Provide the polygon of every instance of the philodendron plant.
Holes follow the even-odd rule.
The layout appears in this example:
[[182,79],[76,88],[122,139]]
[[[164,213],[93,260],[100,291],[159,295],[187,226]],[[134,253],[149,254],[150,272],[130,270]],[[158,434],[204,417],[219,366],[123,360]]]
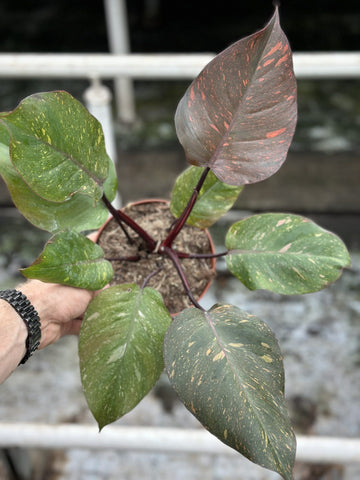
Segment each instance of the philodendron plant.
[[[165,366],[170,382],[184,404],[210,432],[257,464],[277,472],[286,480],[292,479],[296,442],[284,401],[284,373],[281,353],[275,336],[263,321],[233,305],[217,304],[207,311],[193,295],[182,266],[182,260],[225,256],[228,270],[250,290],[263,289],[285,295],[315,292],[335,281],[350,261],[347,249],[339,238],[306,218],[288,213],[269,213],[255,215],[232,224],[226,235],[224,251],[200,255],[178,250],[173,243],[187,224],[196,227],[196,232],[211,226],[233,206],[244,185],[264,180],[274,174],[285,160],[294,133],[297,116],[296,86],[289,43],[279,24],[278,8],[263,29],[233,44],[213,59],[190,85],[178,106],[175,117],[176,133],[191,166],[176,179],[170,205],[174,220],[164,238],[154,238],[125,212],[115,210],[111,203],[115,197],[117,186],[114,165],[106,153],[101,125],[77,100],[64,91],[41,93],[25,98],[13,111],[0,114],[0,171],[17,208],[30,222],[53,235],[36,261],[22,272],[26,277],[100,291],[91,302],[85,314],[79,340],[81,378],[88,405],[101,429],[131,410],[154,386]],[[161,267],[151,272],[141,284],[129,283],[107,287],[113,275],[112,265],[99,245],[88,239],[88,232],[99,229],[111,212],[129,244],[139,237],[148,256],[170,259],[193,305],[171,317],[158,291],[148,286],[149,279],[161,273]],[[116,259],[136,269],[139,256]]]

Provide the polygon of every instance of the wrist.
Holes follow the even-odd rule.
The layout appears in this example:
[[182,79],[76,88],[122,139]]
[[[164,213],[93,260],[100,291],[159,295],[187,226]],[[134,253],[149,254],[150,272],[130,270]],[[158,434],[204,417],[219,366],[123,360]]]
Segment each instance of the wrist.
[[[39,349],[42,348],[53,342],[48,341],[48,330],[51,329],[53,324],[57,322],[56,315],[61,309],[61,305],[59,305],[56,292],[59,286],[54,284],[41,282],[41,281],[33,279],[15,287],[27,297],[34,306],[40,317],[41,339]],[[64,302],[63,297],[61,302]]]
[[0,341],[0,384],[15,370],[19,363],[26,353],[26,341],[28,333],[26,326],[21,318],[13,308],[6,301],[0,300],[0,334],[1,332]]

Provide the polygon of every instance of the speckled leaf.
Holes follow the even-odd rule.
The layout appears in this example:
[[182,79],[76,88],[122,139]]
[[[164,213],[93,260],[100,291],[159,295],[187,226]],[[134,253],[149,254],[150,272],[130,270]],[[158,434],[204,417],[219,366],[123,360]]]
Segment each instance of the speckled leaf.
[[197,166],[210,167],[217,177],[223,182],[234,185],[240,185],[257,182],[267,178],[276,172],[284,161],[294,133],[297,117],[296,84],[292,63],[292,54],[288,41],[279,24],[278,8],[264,29],[233,44],[214,58],[191,84],[178,106],[175,117],[176,132],[189,162]]
[[171,318],[158,292],[151,288],[140,289],[136,284],[126,284],[106,289],[92,300],[85,315],[80,333],[79,344],[80,367],[82,384],[89,407],[99,425],[100,429],[119,418],[136,406],[155,384],[163,369],[162,345],[165,333],[171,322]]
[[336,280],[341,274],[343,268],[350,265],[350,257],[345,245],[337,236],[323,229],[308,219],[297,215],[268,213],[253,216],[234,224],[229,230],[226,237],[226,246],[229,251],[226,261],[229,270],[243,283],[250,289],[265,289],[282,294],[300,294],[318,291]]
[[176,317],[165,336],[164,347],[165,366],[171,383],[186,406],[210,432],[257,464],[280,473],[287,480],[291,480],[296,446],[295,438],[290,424],[284,401],[284,374],[281,354],[276,339],[266,324],[256,317],[245,312],[234,306],[217,304],[206,313],[194,308],[186,309]]
[[75,232],[69,231],[64,231],[55,235],[49,240],[40,256],[31,266],[20,271],[26,278],[32,278],[41,280],[45,282],[58,283],[93,290],[98,290],[105,286],[111,279],[113,275],[113,270],[110,262],[104,259],[104,253],[100,246],[96,244],[86,237]]
[[[187,221],[187,224],[201,228],[206,228],[212,225],[233,206],[243,188],[225,184],[219,181],[215,175],[210,170],[200,191],[194,207]],[[172,193],[170,207],[172,213],[176,218],[180,216],[193,192],[194,188],[197,184],[204,169],[202,168],[191,166],[182,173],[177,179]]]
[[[8,188],[10,194],[15,205],[25,218],[37,227],[44,230],[54,233],[66,229],[71,229],[78,232],[88,230],[97,229],[105,222],[109,214],[103,202],[99,202],[95,205],[90,197],[78,194],[73,195],[70,199],[64,202],[60,203],[48,201],[43,199],[34,193],[22,179],[13,166],[10,160],[7,146],[0,143],[0,172]],[[109,199],[112,195],[112,187],[110,187],[109,194]]]
[[104,137],[100,123],[91,115],[82,104],[66,92],[56,91],[32,95],[23,100],[14,111],[0,116],[0,122],[5,125],[10,136],[10,157],[16,170],[28,186],[39,196],[46,200],[56,202],[62,202],[70,198],[77,192],[91,197],[95,202],[102,198],[103,190],[103,185],[109,174],[109,158],[105,150]]

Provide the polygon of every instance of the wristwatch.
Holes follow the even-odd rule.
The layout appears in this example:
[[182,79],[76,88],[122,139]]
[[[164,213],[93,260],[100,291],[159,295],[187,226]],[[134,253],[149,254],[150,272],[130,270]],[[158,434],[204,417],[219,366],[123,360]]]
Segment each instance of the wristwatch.
[[37,349],[39,347],[41,336],[41,327],[39,315],[25,295],[21,292],[17,290],[7,290],[0,291],[0,298],[8,302],[20,316],[26,324],[28,331],[28,336],[26,340],[26,354],[20,362],[19,365],[24,364]]

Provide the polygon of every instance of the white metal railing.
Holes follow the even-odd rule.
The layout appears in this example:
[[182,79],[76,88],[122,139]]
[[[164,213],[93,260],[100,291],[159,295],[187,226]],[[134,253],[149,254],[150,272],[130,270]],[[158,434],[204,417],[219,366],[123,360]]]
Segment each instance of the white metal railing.
[[[112,124],[108,125],[108,120],[112,115],[111,103],[113,99],[109,89],[106,95],[106,87],[100,85],[100,79],[111,79],[115,80],[117,108],[119,118],[129,120],[134,118],[134,101],[131,81],[135,79],[155,80],[168,79],[193,79],[210,60],[214,58],[214,54],[25,54],[9,53],[0,55],[0,78],[87,78],[93,83],[85,93],[88,110],[96,116],[103,125],[106,146],[111,158],[116,162],[115,140]],[[298,79],[343,78],[360,78],[360,52],[342,52],[314,53],[294,53],[293,57],[295,74]],[[121,84],[121,79],[127,80]],[[120,206],[120,199],[116,206]]]
[[[214,54],[63,54],[13,54],[0,54],[0,77],[7,78],[91,78],[112,79],[116,77],[129,77],[133,79],[193,79],[209,61],[213,58]],[[309,78],[360,78],[360,52],[340,52],[314,53],[293,53],[295,76],[300,79]]]
[[[61,424],[53,425],[33,423],[0,423],[0,447],[27,447],[49,449],[94,449],[101,450],[112,449],[126,451],[157,452],[166,453],[204,453],[214,455],[239,455],[237,452],[223,443],[204,429],[191,429],[148,427],[108,426],[100,433],[96,426],[71,424]],[[309,463],[341,464],[360,463],[360,440],[356,439],[309,436],[297,436],[297,461]]]

